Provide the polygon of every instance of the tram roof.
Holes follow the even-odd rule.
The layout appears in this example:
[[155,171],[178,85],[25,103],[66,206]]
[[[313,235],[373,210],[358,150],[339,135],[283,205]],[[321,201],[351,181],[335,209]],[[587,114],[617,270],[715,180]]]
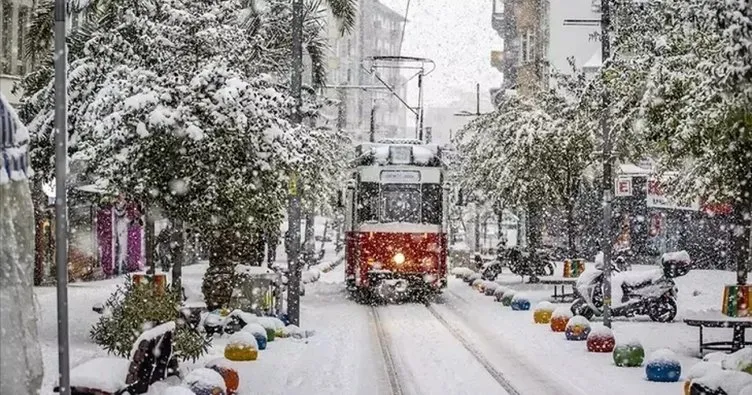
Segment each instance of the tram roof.
[[440,146],[436,144],[423,144],[416,140],[387,140],[376,143],[362,143],[356,147],[356,153],[355,166],[362,166],[406,165],[432,167],[444,167],[442,156],[442,150]]

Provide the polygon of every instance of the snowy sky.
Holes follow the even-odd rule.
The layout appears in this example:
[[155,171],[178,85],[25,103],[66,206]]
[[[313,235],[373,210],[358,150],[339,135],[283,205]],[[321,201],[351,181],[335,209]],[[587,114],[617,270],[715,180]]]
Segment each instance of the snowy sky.
[[[503,42],[491,26],[492,0],[411,0],[402,54],[406,56],[426,57],[435,61],[437,68],[425,81],[424,91],[426,107],[447,107],[455,105],[460,100],[475,92],[475,84],[480,82],[482,95],[486,97],[489,89],[500,86],[502,78],[500,72],[490,66],[490,50],[501,50]],[[397,12],[404,15],[408,0],[380,0]],[[475,105],[473,101],[467,105],[469,110],[474,110]]]

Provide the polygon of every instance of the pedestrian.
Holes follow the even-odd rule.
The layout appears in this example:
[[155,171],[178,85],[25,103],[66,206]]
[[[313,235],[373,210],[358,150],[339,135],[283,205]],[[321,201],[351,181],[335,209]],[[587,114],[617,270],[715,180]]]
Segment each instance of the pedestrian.
[[43,376],[43,365],[37,327],[36,305],[33,287],[35,232],[34,213],[28,178],[30,172],[27,148],[29,137],[28,132],[2,93],[0,93],[0,345],[0,394],[40,394]]

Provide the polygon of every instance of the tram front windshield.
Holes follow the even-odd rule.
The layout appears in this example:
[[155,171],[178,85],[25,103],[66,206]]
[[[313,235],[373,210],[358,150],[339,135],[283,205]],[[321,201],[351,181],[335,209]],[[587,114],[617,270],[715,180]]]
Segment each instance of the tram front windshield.
[[387,184],[382,186],[381,197],[381,221],[386,223],[391,222],[398,222],[419,223],[421,219],[420,216],[421,192],[419,184]]
[[442,193],[440,184],[394,184],[362,183],[359,188],[357,209],[359,222],[374,222],[389,223],[394,222],[413,223],[440,224],[442,216],[441,197]]

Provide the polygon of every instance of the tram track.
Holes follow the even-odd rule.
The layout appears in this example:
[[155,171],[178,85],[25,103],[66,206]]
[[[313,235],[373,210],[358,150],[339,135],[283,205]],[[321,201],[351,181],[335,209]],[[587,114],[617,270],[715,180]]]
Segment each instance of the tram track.
[[435,308],[433,304],[426,305],[428,310],[455,339],[474,357],[476,361],[480,363],[486,371],[509,395],[522,395],[512,384],[505,375],[495,368],[475,346],[456,328],[449,323]]
[[[492,364],[477,347],[475,347],[459,329],[453,325],[429,302],[424,304],[415,304],[416,307],[423,308],[428,312],[427,317],[434,325],[438,331],[442,331],[449,334],[447,339],[456,344],[457,350],[463,349],[469,354],[469,358],[478,363],[478,372],[485,371],[488,376],[489,383],[496,383],[506,394],[515,395],[522,395],[503,373]],[[405,381],[413,378],[403,376],[411,372],[398,369],[397,359],[399,354],[395,355],[390,339],[379,311],[382,308],[389,308],[389,306],[371,306],[371,312],[388,379],[391,395],[400,395],[417,392],[421,392],[420,383]],[[402,383],[410,383],[406,386]]]
[[391,393],[391,395],[403,395],[404,393],[401,385],[400,378],[389,344],[389,342],[380,317],[378,310],[375,306],[371,306],[371,312],[375,326],[377,337],[384,362],[385,367]]

